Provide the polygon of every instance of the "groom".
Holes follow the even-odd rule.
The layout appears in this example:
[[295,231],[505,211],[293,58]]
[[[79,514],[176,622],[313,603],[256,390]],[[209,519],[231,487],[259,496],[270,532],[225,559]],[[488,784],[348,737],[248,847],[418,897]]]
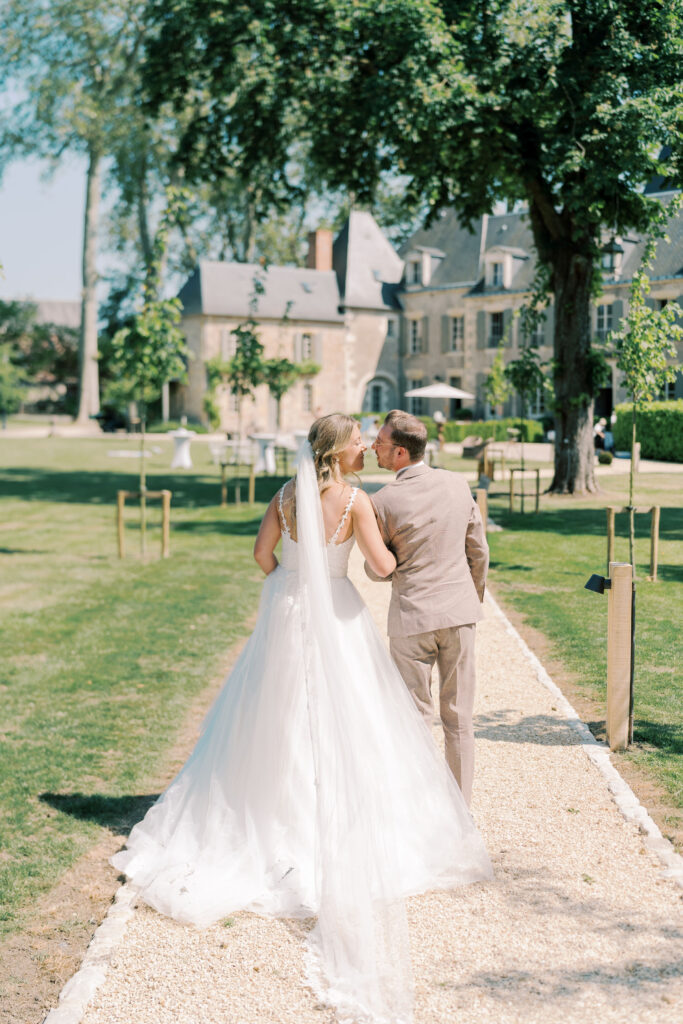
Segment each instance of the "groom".
[[[475,624],[480,618],[489,558],[484,525],[463,475],[428,467],[423,460],[428,435],[423,422],[399,409],[389,412],[372,446],[379,466],[396,472],[396,478],[372,497],[383,539],[397,558],[388,619],[391,655],[428,726],[432,723],[431,674],[434,663],[438,665],[440,716],[444,728],[446,759],[469,806],[471,798],[474,763],[474,736],[472,716],[475,686]],[[365,571],[373,580],[380,580],[366,564]]]

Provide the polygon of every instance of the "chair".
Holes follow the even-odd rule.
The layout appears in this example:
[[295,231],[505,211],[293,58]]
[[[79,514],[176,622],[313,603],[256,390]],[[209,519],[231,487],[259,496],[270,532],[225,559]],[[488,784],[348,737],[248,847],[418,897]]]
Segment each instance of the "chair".
[[485,440],[477,435],[470,435],[463,440],[462,445],[462,455],[466,458],[477,458],[490,439]]

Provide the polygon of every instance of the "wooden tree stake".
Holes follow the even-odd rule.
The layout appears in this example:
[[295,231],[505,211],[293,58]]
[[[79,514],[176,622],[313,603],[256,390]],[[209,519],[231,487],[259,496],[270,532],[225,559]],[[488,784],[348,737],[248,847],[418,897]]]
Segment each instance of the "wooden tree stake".
[[124,558],[124,508],[126,492],[119,489],[117,493],[117,524],[118,546],[118,554],[119,558]]
[[161,494],[162,498],[162,531],[161,554],[162,558],[168,557],[170,552],[170,514],[171,490],[162,490]]
[[609,569],[610,563],[614,561],[615,535],[615,522],[616,506],[609,506],[606,508],[607,520],[607,575],[609,575]]
[[650,559],[650,581],[657,582],[658,562],[659,529],[660,519],[660,506],[653,506],[651,510],[651,536]]
[[476,491],[476,502],[480,511],[485,531],[488,529],[488,499],[487,490],[484,488],[478,488]]
[[629,745],[631,710],[632,611],[633,593],[633,576],[631,563],[611,562],[609,568],[611,583],[608,595],[607,682],[607,699],[606,728],[608,742],[611,750],[626,749]]

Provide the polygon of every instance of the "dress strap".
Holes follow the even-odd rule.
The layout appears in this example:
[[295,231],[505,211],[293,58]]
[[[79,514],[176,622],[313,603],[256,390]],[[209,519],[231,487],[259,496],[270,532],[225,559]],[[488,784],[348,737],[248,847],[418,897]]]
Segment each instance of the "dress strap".
[[289,537],[291,536],[290,531],[285,518],[283,506],[283,497],[286,484],[283,484],[278,493],[278,509],[281,528],[283,535]]
[[346,522],[358,491],[358,487],[352,487],[351,493],[345,509],[335,531],[328,544],[334,544],[341,532]]

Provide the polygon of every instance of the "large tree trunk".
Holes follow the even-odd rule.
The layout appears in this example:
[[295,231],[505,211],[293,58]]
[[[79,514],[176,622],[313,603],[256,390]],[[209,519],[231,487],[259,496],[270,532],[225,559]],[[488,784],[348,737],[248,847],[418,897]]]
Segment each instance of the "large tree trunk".
[[595,492],[593,422],[593,370],[591,354],[590,305],[593,268],[590,259],[575,252],[565,250],[555,256],[553,269],[555,301],[554,380],[556,406],[555,417],[555,471],[550,490],[556,493],[576,493]]
[[81,323],[79,345],[79,401],[77,422],[85,423],[100,411],[99,394],[97,316],[97,300],[96,296],[97,274],[96,264],[99,209],[101,190],[101,158],[98,151],[90,149],[87,177],[82,260],[82,290]]

